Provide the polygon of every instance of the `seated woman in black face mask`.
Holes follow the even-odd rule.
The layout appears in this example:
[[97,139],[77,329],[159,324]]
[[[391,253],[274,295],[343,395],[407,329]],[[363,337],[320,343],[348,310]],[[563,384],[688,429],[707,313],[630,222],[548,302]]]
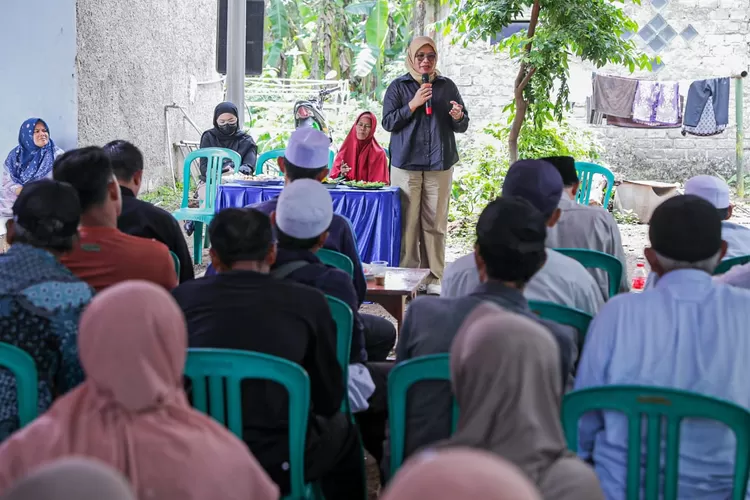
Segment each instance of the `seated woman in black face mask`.
[[[257,146],[252,137],[244,132],[238,122],[238,109],[232,102],[223,102],[216,106],[213,121],[214,127],[204,132],[200,142],[200,148],[208,148],[213,147],[229,149],[238,153],[242,159],[240,172],[246,175],[252,175],[254,171],[257,157]],[[205,183],[207,167],[207,159],[200,159],[200,180]],[[225,160],[223,172],[227,172],[234,167],[229,160]]]

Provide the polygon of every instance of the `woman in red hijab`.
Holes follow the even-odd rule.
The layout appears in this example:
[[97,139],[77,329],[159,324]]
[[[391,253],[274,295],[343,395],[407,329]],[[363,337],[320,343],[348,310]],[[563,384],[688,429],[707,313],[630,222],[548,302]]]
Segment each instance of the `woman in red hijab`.
[[370,112],[364,112],[360,114],[337,155],[330,176],[332,180],[344,175],[347,180],[390,183],[387,158],[384,150],[374,137],[377,125],[377,118]]

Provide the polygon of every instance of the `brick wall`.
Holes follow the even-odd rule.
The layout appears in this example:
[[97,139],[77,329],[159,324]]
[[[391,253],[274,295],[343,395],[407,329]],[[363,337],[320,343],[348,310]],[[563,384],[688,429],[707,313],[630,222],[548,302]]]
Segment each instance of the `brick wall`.
[[[631,76],[660,80],[679,80],[686,90],[692,80],[737,74],[750,64],[750,0],[643,0],[640,6],[628,5],[627,10],[643,29],[659,15],[669,27],[661,27],[660,37],[669,43],[659,49],[660,40],[648,42],[650,33],[636,33],[632,36],[639,48],[649,55],[662,57],[663,66],[652,73],[638,72]],[[592,66],[578,62],[571,65],[571,98],[576,104],[573,117],[574,122],[593,131],[605,148],[603,161],[622,178],[680,181],[698,173],[717,173],[729,178],[735,171],[735,108],[733,82],[730,106],[730,125],[722,135],[710,138],[682,137],[680,129],[660,130],[645,130],[589,125],[585,123],[585,97],[590,94]],[[495,52],[486,43],[476,43],[466,48],[449,44],[445,39],[440,39],[440,70],[457,83],[471,113],[475,130],[486,123],[504,120],[501,109],[512,99],[512,87],[518,67],[504,54]],[[744,111],[750,117],[750,77],[745,82]],[[630,76],[625,68],[607,67],[600,72]],[[692,40],[681,34],[691,26],[697,34]],[[746,133],[745,149],[750,148],[750,133]]]

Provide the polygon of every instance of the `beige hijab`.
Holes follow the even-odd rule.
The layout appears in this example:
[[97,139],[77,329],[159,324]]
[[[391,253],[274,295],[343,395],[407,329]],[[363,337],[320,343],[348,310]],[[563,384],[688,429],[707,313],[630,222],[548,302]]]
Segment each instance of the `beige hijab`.
[[419,49],[425,45],[429,45],[432,47],[436,54],[435,68],[430,76],[430,82],[434,81],[436,77],[440,74],[437,70],[437,45],[432,38],[425,36],[420,36],[413,39],[409,45],[405,63],[408,71],[413,78],[418,82],[422,83],[422,74],[419,68],[419,64],[416,60],[416,55]]
[[507,311],[493,304],[485,303],[478,307],[463,323],[451,348],[451,378],[460,411],[457,433],[448,441],[451,445],[486,449],[514,463],[538,486],[545,500],[603,500],[603,495],[594,471],[567,449],[560,421],[561,385],[558,347],[550,333],[530,319]]
[[464,448],[455,448],[432,452],[425,452],[412,457],[398,472],[380,500],[411,500],[415,499],[436,500],[470,500],[474,499],[511,500],[541,500],[540,494],[518,468],[494,454],[479,450]]

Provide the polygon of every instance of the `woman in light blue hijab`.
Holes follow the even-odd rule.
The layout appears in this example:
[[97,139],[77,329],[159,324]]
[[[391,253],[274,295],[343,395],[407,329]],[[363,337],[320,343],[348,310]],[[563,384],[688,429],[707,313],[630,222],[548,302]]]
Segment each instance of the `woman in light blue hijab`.
[[49,129],[45,121],[40,118],[30,118],[23,123],[19,131],[18,144],[8,155],[4,163],[0,185],[0,217],[9,217],[12,213],[12,206],[23,186],[29,182],[51,176],[54,159],[63,153],[50,138]]

